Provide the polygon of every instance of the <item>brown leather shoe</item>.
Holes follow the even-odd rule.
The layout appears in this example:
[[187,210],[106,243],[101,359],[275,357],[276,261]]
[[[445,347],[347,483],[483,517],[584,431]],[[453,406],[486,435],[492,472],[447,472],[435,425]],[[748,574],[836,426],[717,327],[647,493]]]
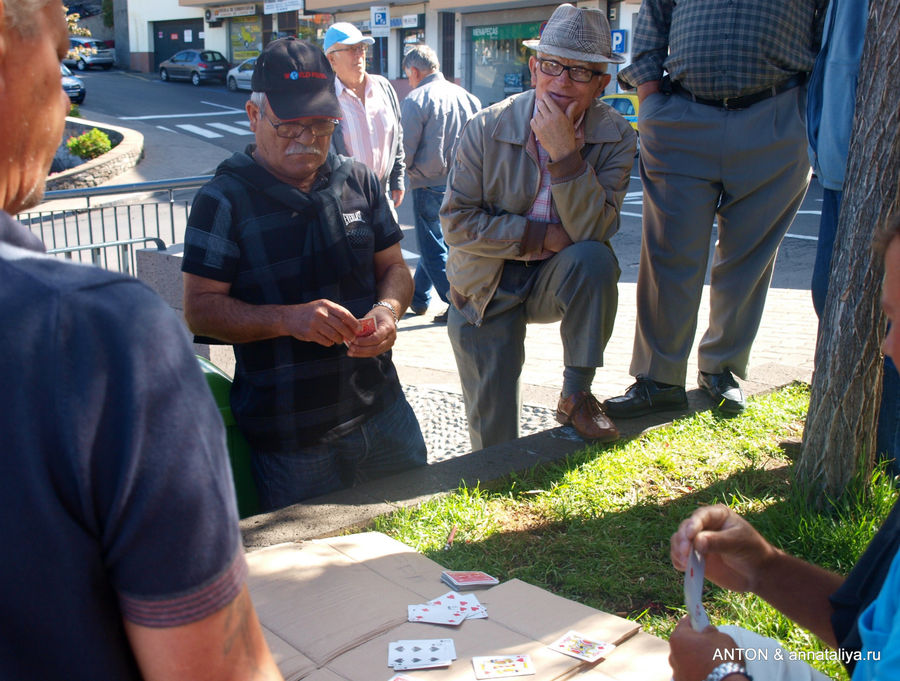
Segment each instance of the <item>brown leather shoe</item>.
[[556,413],[556,420],[563,425],[571,425],[582,438],[589,440],[598,440],[604,443],[609,443],[619,439],[619,433],[617,427],[606,415],[597,399],[589,391],[580,391],[564,399],[561,396]]

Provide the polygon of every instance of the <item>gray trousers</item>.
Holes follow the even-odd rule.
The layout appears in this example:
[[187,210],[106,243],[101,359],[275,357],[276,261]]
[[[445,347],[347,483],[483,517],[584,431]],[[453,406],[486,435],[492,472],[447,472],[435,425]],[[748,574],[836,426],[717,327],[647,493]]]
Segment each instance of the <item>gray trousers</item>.
[[448,332],[459,372],[473,451],[519,437],[519,418],[521,407],[519,380],[524,359],[526,324],[560,322],[565,366],[602,367],[603,351],[612,333],[617,308],[619,267],[612,250],[607,244],[591,241],[574,243],[543,263],[530,266],[520,263],[505,263],[498,290],[488,305],[481,326],[468,323],[459,311],[451,306],[448,321]]
[[637,319],[631,374],[641,374],[662,382],[685,385],[687,361],[696,331],[698,311],[707,267],[713,221],[717,220],[718,230],[711,271],[709,324],[699,347],[699,369],[709,373],[719,373],[727,369],[746,379],[750,350],[758,329],[778,247],[805,195],[810,175],[805,128],[806,87],[798,87],[739,111],[729,111],[693,102],[679,95],[653,94],[640,107],[641,173],[643,184],[643,236],[637,291]]

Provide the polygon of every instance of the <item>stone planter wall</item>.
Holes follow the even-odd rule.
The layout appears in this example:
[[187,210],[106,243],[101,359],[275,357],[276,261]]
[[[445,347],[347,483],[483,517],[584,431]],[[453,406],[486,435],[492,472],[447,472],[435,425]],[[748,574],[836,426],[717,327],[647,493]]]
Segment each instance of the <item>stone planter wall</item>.
[[131,129],[90,121],[84,119],[67,117],[65,139],[73,135],[78,135],[93,128],[98,128],[107,134],[115,146],[107,153],[69,169],[49,176],[45,186],[47,191],[53,190],[87,188],[96,186],[135,166],[142,156],[144,141],[142,134]]

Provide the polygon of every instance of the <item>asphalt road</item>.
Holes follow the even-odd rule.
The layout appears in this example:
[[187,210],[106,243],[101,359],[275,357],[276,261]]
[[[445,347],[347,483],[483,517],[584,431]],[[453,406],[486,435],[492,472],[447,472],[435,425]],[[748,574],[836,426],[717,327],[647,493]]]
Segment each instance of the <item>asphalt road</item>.
[[[112,70],[78,73],[86,83],[87,97],[81,108],[87,117],[94,111],[117,118],[120,125],[127,127],[130,121],[138,120],[165,135],[178,134],[192,136],[231,151],[243,150],[254,139],[247,123],[244,105],[248,96],[247,92],[230,93],[224,85],[210,84],[196,87],[187,82],[161,82],[156,74],[135,74]],[[802,206],[779,251],[772,286],[780,288],[808,289],[815,255],[822,190],[814,177]],[[637,278],[641,236],[641,212],[642,188],[635,162],[627,197],[623,207],[620,231],[613,239],[613,245],[620,262],[623,282],[633,282]],[[399,207],[400,222],[407,227],[413,224],[411,199]],[[405,249],[412,250],[413,239],[404,240]],[[147,145],[153,144],[153,134],[144,137]],[[715,235],[713,229],[712,251]]]

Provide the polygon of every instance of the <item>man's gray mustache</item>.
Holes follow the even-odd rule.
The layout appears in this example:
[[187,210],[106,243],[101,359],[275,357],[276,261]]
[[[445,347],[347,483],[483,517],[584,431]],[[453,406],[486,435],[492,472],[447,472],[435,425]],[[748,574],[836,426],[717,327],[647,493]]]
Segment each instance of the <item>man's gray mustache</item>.
[[285,150],[285,155],[306,154],[312,154],[320,157],[324,155],[318,147],[299,144],[293,144]]

